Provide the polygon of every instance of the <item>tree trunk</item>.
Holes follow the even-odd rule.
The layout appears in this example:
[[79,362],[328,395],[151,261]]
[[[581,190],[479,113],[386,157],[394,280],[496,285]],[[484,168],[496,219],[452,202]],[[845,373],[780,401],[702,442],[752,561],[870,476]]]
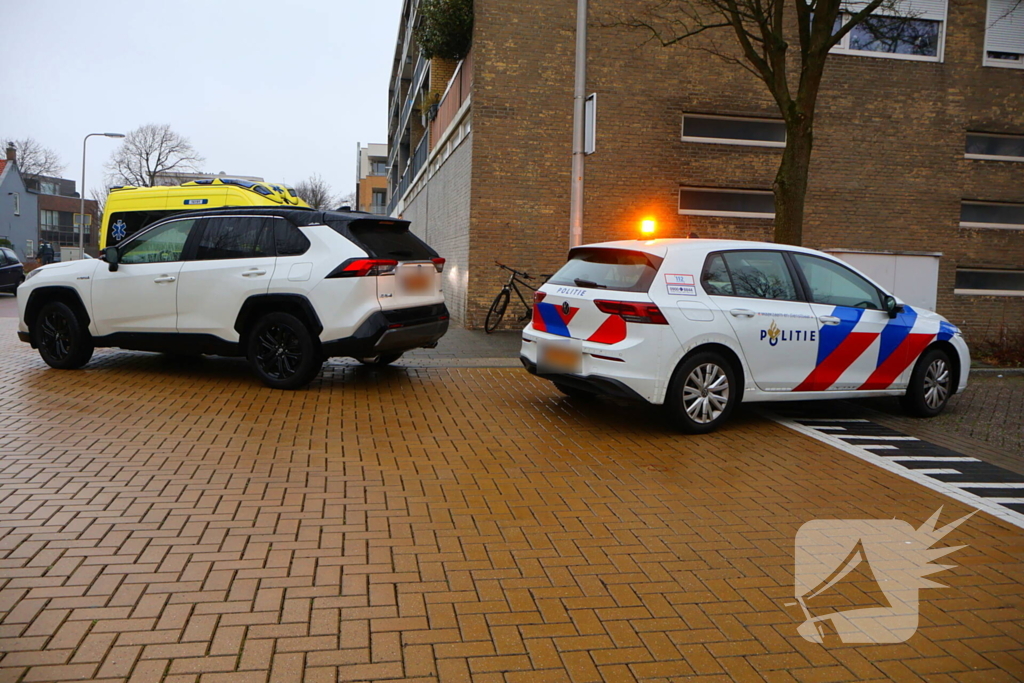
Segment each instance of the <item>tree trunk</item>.
[[813,143],[813,120],[810,116],[792,124],[787,124],[787,143],[773,186],[775,201],[774,242],[782,244],[801,245],[802,239],[805,201],[810,160]]

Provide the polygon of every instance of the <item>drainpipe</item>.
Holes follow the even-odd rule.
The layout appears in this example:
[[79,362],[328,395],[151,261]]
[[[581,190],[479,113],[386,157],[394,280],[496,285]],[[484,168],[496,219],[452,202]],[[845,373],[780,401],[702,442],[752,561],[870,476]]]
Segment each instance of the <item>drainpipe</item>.
[[587,0],[577,0],[577,11],[574,106],[572,156],[572,172],[570,206],[570,247],[580,246],[583,242],[583,193],[585,126],[584,117],[586,82],[586,62],[587,16]]

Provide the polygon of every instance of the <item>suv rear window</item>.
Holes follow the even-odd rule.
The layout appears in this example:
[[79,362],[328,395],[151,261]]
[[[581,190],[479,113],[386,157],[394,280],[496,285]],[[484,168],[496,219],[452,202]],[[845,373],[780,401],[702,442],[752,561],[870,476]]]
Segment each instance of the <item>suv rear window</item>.
[[408,222],[366,219],[350,221],[329,221],[328,224],[337,232],[364,249],[371,258],[399,260],[429,260],[439,256],[435,251],[410,231]]
[[593,288],[635,292],[644,292],[648,291],[662,262],[661,258],[644,252],[618,249],[592,248],[579,248],[571,251],[569,261],[548,281],[554,284],[588,288]]

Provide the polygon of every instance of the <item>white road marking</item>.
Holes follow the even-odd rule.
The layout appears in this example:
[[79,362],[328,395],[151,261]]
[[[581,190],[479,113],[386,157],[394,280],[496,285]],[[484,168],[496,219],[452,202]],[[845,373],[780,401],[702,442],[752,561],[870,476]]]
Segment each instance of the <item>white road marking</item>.
[[977,496],[961,489],[955,484],[940,481],[921,473],[921,470],[913,470],[902,466],[892,458],[887,458],[856,445],[845,441],[834,435],[819,431],[812,426],[800,424],[794,420],[765,411],[765,416],[780,424],[890,472],[963,503],[981,510],[1001,520],[1018,527],[1024,529],[1024,515],[992,502],[993,500]]
[[903,436],[880,436],[858,435],[844,435],[840,438],[847,439],[880,440],[893,441],[919,441],[915,437]]
[[[959,470],[947,468],[936,468],[934,469],[919,469],[915,470],[917,473],[930,475],[939,474],[962,474]],[[963,485],[956,482],[949,482],[955,484],[963,489]]]
[[874,450],[898,450],[898,447],[896,446],[885,444],[865,444],[860,447],[867,449]]
[[976,458],[965,456],[898,456],[888,456],[891,460],[898,461],[931,461],[954,462],[982,462]]
[[800,418],[800,422],[837,422],[860,423],[868,423],[870,420],[857,418]]
[[1024,489],[1024,483],[1011,482],[997,483],[972,483],[956,482],[956,485],[962,488],[1005,488]]

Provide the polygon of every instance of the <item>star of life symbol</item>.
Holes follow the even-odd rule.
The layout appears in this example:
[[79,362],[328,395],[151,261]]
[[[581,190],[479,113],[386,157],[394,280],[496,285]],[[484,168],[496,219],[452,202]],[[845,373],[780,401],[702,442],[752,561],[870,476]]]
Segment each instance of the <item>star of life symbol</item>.
[[119,218],[112,227],[112,235],[116,241],[120,241],[124,239],[126,235],[126,224]]
[[[805,618],[796,630],[805,640],[822,644],[826,631],[823,625],[828,621],[844,644],[888,643],[906,642],[917,630],[919,611],[919,589],[946,587],[924,577],[955,566],[929,563],[966,546],[931,547],[973,515],[975,511],[936,530],[935,525],[941,512],[941,507],[916,530],[907,522],[900,520],[813,520],[802,525],[796,536],[795,573],[795,596],[800,606]],[[843,580],[854,583],[848,590],[833,587]],[[851,606],[851,595],[858,596],[857,604]],[[871,603],[866,607],[859,606],[865,599]]]

